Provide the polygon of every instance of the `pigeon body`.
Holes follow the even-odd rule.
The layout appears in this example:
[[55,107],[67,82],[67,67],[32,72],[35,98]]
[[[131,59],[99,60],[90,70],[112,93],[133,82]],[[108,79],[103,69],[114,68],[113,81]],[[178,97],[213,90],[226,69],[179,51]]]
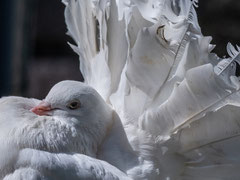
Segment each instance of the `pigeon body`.
[[[128,158],[135,158],[134,154],[128,142],[120,120],[114,111],[103,101],[101,97],[95,90],[80,82],[74,81],[62,81],[54,86],[43,101],[19,97],[5,97],[0,99],[0,141],[1,145],[0,152],[0,173],[2,178],[8,174],[14,173],[7,178],[18,176],[22,174],[29,176],[33,174],[40,177],[47,177],[44,170],[53,168],[52,176],[53,177],[60,177],[61,172],[69,165],[63,164],[69,160],[70,164],[74,164],[73,168],[78,170],[71,172],[71,165],[68,171],[64,172],[66,178],[72,176],[78,178],[84,176],[81,172],[88,171],[87,175],[92,178],[93,174],[99,173],[98,178],[103,179],[107,177],[101,175],[110,168],[115,169],[123,177],[124,173],[107,163],[96,159],[95,164],[93,158],[100,156],[111,161],[111,157],[108,157],[106,150],[111,151],[111,146],[115,148],[115,155],[112,159],[116,161],[116,157],[120,157],[124,159],[125,153]],[[119,139],[108,140],[109,133]],[[110,175],[115,177],[114,172],[110,171]],[[112,131],[113,126],[119,128]],[[92,166],[93,170],[92,174],[89,172]],[[54,170],[53,166],[54,164],[58,167]],[[110,146],[108,148],[103,146]],[[124,155],[122,157],[118,154]]]

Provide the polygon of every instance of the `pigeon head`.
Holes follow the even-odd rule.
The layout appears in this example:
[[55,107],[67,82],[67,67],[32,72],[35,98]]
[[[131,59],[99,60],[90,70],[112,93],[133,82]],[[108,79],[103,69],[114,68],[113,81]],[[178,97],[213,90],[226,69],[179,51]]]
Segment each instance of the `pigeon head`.
[[63,81],[56,84],[50,91],[44,100],[38,105],[30,110],[40,116],[48,116],[63,117],[67,118],[71,117],[77,119],[83,123],[88,122],[94,119],[94,116],[99,117],[104,116],[104,114],[108,114],[109,108],[102,98],[100,96],[94,89],[83,83],[76,81],[72,81],[66,80],[68,81]]

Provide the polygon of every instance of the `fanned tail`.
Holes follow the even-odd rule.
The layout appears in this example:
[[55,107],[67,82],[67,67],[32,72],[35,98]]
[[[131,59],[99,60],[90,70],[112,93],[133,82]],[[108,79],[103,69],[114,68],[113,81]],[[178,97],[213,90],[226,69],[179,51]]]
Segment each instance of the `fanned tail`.
[[[240,165],[238,156],[240,148],[239,142],[240,128],[239,124],[240,88],[239,80],[236,75],[237,69],[240,64],[240,47],[234,48],[231,44],[227,44],[227,50],[230,57],[223,59],[211,52],[214,47],[210,42],[212,38],[203,36],[199,26],[195,9],[198,5],[198,0],[153,0],[145,1],[123,0],[94,0],[90,1],[78,0],[63,0],[66,5],[65,16],[69,32],[77,46],[70,45],[80,56],[80,68],[86,83],[95,88],[102,96],[118,113],[123,123],[129,139],[133,147],[147,160],[159,159],[160,178],[165,178],[190,180],[197,179],[238,179],[239,175],[238,169]],[[158,150],[154,150],[153,146],[157,146]],[[140,137],[145,137],[141,141]]]

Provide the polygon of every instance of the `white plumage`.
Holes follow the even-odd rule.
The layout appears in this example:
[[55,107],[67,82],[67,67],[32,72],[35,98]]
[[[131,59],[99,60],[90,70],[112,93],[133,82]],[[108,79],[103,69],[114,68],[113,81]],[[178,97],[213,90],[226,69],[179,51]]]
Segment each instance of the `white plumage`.
[[[199,27],[195,10],[197,6],[197,0],[138,0],[94,0],[90,1],[78,0],[62,0],[66,6],[65,17],[69,35],[74,39],[76,45],[69,44],[80,57],[80,68],[85,80],[85,84],[72,81],[64,81],[54,86],[40,106],[38,100],[17,98],[15,97],[3,98],[0,103],[1,143],[5,145],[1,147],[1,175],[7,179],[18,179],[18,176],[46,179],[118,179],[130,178],[134,179],[193,180],[238,180],[240,176],[239,168],[240,164],[239,154],[240,150],[239,127],[240,87],[239,78],[235,75],[240,53],[240,49],[228,44],[227,48],[230,58],[222,59],[210,51],[215,47],[210,44],[211,38],[203,36]],[[9,156],[3,156],[4,152],[10,152]],[[13,107],[10,111],[8,107]]]
[[[5,97],[0,100],[0,128],[1,132],[0,141],[1,145],[0,164],[0,172],[1,178],[12,179],[57,179],[115,179],[122,178],[128,179],[124,173],[107,163],[90,157],[100,157],[105,158],[113,164],[117,164],[120,168],[124,168],[122,161],[128,159],[135,158],[129,145],[124,131],[119,118],[113,110],[106,104],[95,90],[80,82],[72,81],[64,81],[55,85],[43,101],[18,97]],[[121,161],[117,162],[112,162],[120,157]],[[112,147],[114,151],[114,156],[108,156],[111,155]],[[116,138],[114,141],[110,138]]]

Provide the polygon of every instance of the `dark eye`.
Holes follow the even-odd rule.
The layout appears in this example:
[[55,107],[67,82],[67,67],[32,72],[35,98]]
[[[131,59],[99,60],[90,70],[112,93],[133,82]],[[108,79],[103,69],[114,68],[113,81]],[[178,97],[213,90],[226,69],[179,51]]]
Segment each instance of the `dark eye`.
[[74,101],[70,103],[67,105],[68,108],[72,110],[76,109],[80,107],[80,102],[76,101]]

